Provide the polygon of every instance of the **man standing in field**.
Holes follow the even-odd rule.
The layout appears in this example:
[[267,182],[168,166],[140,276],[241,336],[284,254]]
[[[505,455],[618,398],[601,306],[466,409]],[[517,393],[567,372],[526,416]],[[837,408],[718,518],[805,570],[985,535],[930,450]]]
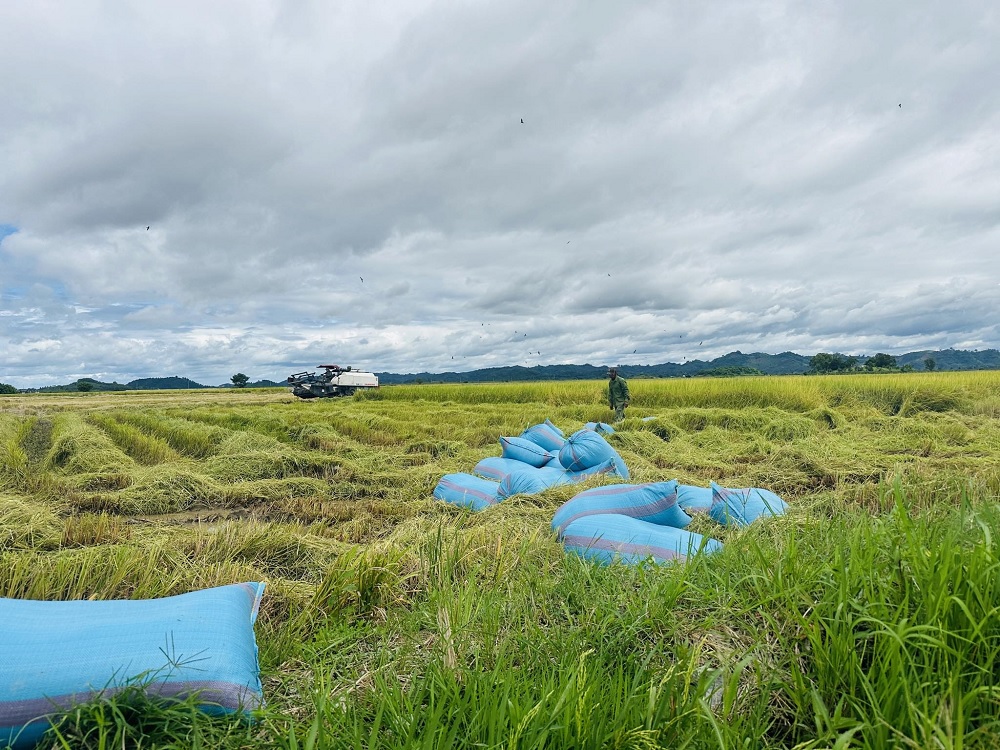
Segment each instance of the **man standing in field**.
[[624,379],[618,376],[618,367],[610,367],[608,373],[609,379],[609,407],[615,411],[614,421],[619,423],[624,417],[624,409],[630,405],[630,395],[627,383]]

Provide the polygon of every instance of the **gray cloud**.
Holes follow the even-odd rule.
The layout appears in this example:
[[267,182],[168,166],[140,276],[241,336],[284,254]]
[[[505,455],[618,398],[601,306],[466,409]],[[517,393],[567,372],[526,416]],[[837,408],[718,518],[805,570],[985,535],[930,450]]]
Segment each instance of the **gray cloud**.
[[508,364],[655,362],[717,356],[732,350],[898,352],[922,347],[1000,347],[994,313],[1000,302],[1000,148],[1000,92],[986,83],[999,63],[1000,20],[990,4],[722,2],[707,6],[648,1],[623,7],[560,2],[470,5],[451,2],[345,5],[257,1],[249,3],[152,3],[112,12],[96,1],[52,12],[34,4],[5,8],[0,26],[0,72],[7,83],[0,121],[0,225],[0,263],[0,381],[34,386],[86,375],[116,379],[177,373],[215,384],[239,369],[255,377],[278,377],[324,360],[399,371],[461,369]]

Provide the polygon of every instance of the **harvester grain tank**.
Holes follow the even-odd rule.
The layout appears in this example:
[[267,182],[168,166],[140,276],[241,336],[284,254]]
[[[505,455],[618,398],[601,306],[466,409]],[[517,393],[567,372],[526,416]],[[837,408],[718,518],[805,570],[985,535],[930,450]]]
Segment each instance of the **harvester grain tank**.
[[373,373],[355,370],[350,366],[343,368],[338,365],[318,365],[324,372],[320,374],[305,371],[288,376],[287,381],[294,396],[305,399],[350,396],[360,389],[365,390],[379,387],[377,376]]

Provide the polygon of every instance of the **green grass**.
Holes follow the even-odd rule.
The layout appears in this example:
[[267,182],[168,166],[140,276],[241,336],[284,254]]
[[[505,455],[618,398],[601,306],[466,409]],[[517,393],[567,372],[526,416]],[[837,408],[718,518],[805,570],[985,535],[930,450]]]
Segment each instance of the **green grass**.
[[269,582],[257,626],[267,707],[252,724],[202,716],[188,704],[150,704],[138,690],[72,711],[45,747],[512,748],[849,748],[991,748],[1000,745],[1000,553],[1000,374],[989,372],[635,381],[629,416],[611,439],[639,482],[664,480],[773,488],[792,505],[788,516],[742,529],[721,529],[702,516],[692,528],[724,541],[723,552],[682,565],[598,568],[566,555],[548,530],[553,511],[581,487],[560,487],[471,514],[431,498],[436,480],[500,452],[497,440],[548,418],[568,432],[609,417],[601,382],[390,387],[349,399],[301,402],[280,391],[6,396],[0,410],[0,596],[64,599],[156,597],[245,580]]

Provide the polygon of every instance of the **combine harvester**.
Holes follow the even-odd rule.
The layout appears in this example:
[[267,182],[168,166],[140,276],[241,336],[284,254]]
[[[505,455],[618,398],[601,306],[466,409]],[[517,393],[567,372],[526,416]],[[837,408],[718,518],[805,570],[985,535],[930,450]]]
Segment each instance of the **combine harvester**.
[[351,396],[359,389],[379,388],[377,375],[368,372],[353,370],[351,366],[343,368],[338,365],[320,365],[324,372],[318,375],[314,372],[305,371],[291,375],[286,379],[293,394],[301,399],[326,398]]

